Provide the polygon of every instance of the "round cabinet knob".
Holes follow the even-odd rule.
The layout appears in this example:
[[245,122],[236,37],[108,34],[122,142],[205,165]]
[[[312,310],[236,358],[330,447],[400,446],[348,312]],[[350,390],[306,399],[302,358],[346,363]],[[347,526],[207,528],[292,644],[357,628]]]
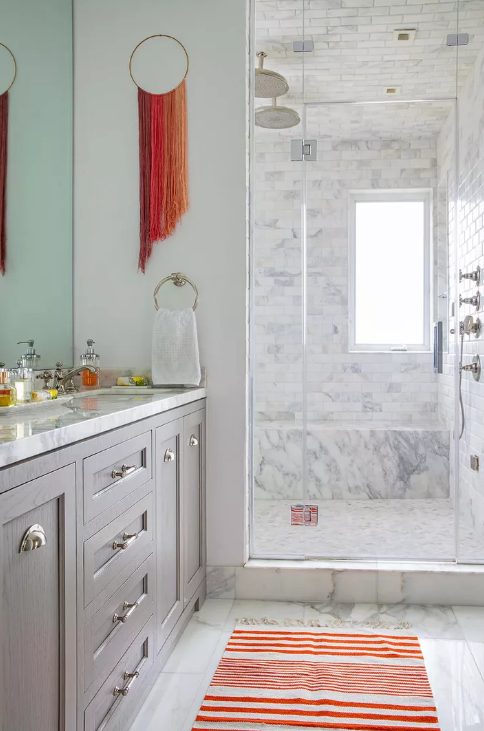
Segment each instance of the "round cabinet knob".
[[34,524],[28,528],[24,534],[20,545],[19,552],[27,552],[35,550],[46,545],[47,543],[45,531],[42,526],[38,524]]
[[190,439],[189,440],[189,446],[193,447],[198,446],[199,442],[198,438],[194,435],[191,435]]

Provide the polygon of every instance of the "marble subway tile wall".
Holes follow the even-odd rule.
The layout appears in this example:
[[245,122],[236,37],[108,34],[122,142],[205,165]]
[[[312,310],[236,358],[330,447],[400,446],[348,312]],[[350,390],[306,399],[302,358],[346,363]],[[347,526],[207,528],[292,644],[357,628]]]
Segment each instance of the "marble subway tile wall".
[[[377,188],[436,188],[436,146],[434,138],[407,140],[325,140],[321,129],[318,162],[308,167],[307,320],[307,385],[309,396],[308,421],[346,423],[381,421],[398,424],[420,424],[438,418],[437,383],[430,353],[349,353],[348,346],[348,198],[350,190]],[[302,192],[302,166],[289,160],[289,136],[276,131],[257,130],[255,166],[254,309],[255,337],[255,398],[257,423],[278,421],[301,424],[303,360],[301,200]]]

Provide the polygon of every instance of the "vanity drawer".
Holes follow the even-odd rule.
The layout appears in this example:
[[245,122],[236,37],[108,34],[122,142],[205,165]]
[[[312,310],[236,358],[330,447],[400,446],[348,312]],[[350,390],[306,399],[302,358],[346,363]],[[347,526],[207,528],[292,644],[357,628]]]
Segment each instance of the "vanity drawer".
[[114,581],[113,592],[124,582],[138,565],[154,551],[153,537],[153,525],[154,515],[153,494],[150,493],[84,543],[84,606],[88,605],[95,597],[99,593],[108,587]]
[[97,611],[87,610],[85,617],[85,637],[84,686],[86,691],[93,683],[98,687],[129,646],[154,611],[155,571],[155,559],[153,554],[144,561],[111,597]]
[[115,731],[126,728],[126,719],[132,715],[143,693],[143,687],[154,662],[154,621],[152,617],[136,637],[132,644],[86,709],[84,715],[84,731]]
[[141,485],[151,479],[151,431],[145,433],[113,446],[103,451],[84,459],[83,466],[84,488],[84,524],[115,505],[121,499],[133,492]]

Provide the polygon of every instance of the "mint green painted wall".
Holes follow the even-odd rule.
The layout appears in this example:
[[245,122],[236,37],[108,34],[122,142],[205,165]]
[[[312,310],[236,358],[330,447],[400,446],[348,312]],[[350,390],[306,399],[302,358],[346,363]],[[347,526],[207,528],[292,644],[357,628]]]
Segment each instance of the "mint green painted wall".
[[34,338],[37,351],[41,354],[40,367],[51,367],[59,359],[67,365],[72,363],[72,119],[72,0],[0,0],[0,41],[8,46],[15,55],[18,69],[16,82],[10,91],[9,137],[7,183],[7,273],[0,280],[0,358],[12,367],[25,346],[18,346],[16,341]]

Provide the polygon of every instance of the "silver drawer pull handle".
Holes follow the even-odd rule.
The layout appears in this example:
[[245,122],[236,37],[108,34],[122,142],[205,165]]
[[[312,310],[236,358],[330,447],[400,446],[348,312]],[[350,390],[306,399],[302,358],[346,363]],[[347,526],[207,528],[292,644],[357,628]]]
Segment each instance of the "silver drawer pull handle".
[[121,542],[114,541],[112,545],[113,550],[121,549],[122,550],[126,550],[137,538],[139,534],[137,533],[131,534],[123,533],[123,541]]
[[120,688],[116,686],[113,691],[113,696],[127,696],[131,687],[133,683],[139,676],[139,671],[136,671],[132,673],[125,672],[123,675],[124,679],[128,681],[124,687]]
[[175,453],[172,449],[168,449],[165,451],[164,458],[164,462],[171,462],[175,460]]
[[24,534],[20,545],[19,552],[26,552],[35,550],[46,545],[47,541],[45,532],[42,526],[38,524],[34,524],[27,529]]
[[189,446],[193,447],[198,446],[199,442],[198,438],[194,435],[191,435],[189,442]]
[[138,601],[131,603],[125,601],[123,604],[123,609],[127,612],[123,615],[119,615],[121,614],[114,613],[113,618],[113,623],[119,622],[124,623],[128,620],[131,615],[139,605]]
[[131,474],[136,471],[137,467],[136,465],[127,465],[123,464],[120,468],[116,468],[112,470],[111,475],[113,479],[118,478],[123,478]]

